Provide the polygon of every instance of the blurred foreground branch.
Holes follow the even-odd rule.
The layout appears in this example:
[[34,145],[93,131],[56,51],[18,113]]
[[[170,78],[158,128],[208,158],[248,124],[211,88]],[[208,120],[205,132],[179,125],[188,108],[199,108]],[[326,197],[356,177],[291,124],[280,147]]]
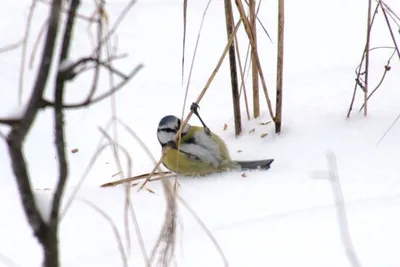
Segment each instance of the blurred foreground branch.
[[[77,11],[81,0],[71,0],[65,3],[61,0],[53,0],[49,9],[50,13],[44,31],[44,43],[40,62],[30,97],[22,115],[18,117],[0,119],[0,123],[11,126],[11,130],[6,138],[13,171],[18,187],[20,199],[27,219],[35,235],[43,250],[44,267],[59,267],[59,241],[58,236],[60,217],[60,207],[68,175],[68,164],[65,147],[64,113],[66,108],[81,108],[90,106],[112,95],[129,82],[144,66],[140,64],[127,75],[111,66],[108,61],[101,60],[100,52],[94,56],[85,57],[75,63],[69,64],[69,55],[74,29],[78,19],[83,19],[77,16]],[[42,214],[40,208],[36,202],[35,194],[32,188],[31,179],[23,151],[25,140],[38,114],[39,110],[48,107],[53,108],[55,125],[54,136],[58,167],[58,180],[52,198],[49,214]],[[121,82],[106,92],[96,97],[92,97],[97,88],[97,74],[95,76],[89,96],[81,103],[70,105],[64,104],[64,89],[66,84],[83,71],[77,71],[77,67],[89,62],[94,63],[97,69],[101,66],[122,78]],[[58,60],[60,64],[54,80],[50,80],[50,71],[54,66],[56,51],[61,51]],[[53,81],[54,103],[44,99],[46,86]],[[104,41],[99,33],[97,41],[100,47]],[[67,19],[61,19],[64,11]],[[69,5],[68,9],[64,8],[64,4]],[[64,29],[64,33],[60,34],[60,29]],[[100,19],[95,23],[103,23]],[[107,33],[109,37],[113,33]],[[61,22],[66,24],[60,26]],[[60,42],[57,41],[60,36]]]

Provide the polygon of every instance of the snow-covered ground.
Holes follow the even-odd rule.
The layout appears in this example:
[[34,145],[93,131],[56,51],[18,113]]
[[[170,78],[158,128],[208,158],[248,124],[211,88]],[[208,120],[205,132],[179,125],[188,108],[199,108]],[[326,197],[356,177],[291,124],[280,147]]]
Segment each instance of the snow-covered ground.
[[[331,186],[326,178],[328,169],[326,153],[331,150],[337,156],[338,172],[345,200],[351,238],[363,267],[400,266],[398,250],[400,243],[400,144],[398,140],[400,125],[396,125],[378,145],[379,140],[400,112],[398,85],[400,81],[398,58],[393,57],[392,68],[382,86],[370,101],[368,119],[354,110],[351,119],[345,119],[354,86],[354,69],[360,60],[365,41],[367,0],[350,1],[286,0],[283,133],[276,137],[272,124],[259,125],[270,120],[263,96],[261,100],[263,110],[260,118],[247,121],[243,104],[243,134],[238,138],[234,138],[229,72],[226,60],[200,105],[200,111],[210,128],[226,140],[233,158],[242,160],[275,158],[271,170],[248,172],[246,177],[237,172],[180,181],[180,195],[213,233],[231,266],[350,266],[340,238]],[[135,5],[118,29],[118,52],[129,53],[129,57],[115,62],[115,66],[128,72],[141,62],[146,66],[117,96],[119,117],[133,129],[158,160],[160,149],[156,136],[156,129],[159,119],[166,114],[181,115],[185,89],[181,84],[182,22],[182,0],[141,0]],[[95,204],[111,217],[124,237],[124,187],[99,188],[100,184],[112,180],[117,170],[111,149],[100,157],[89,174],[61,225],[60,241],[62,266],[122,266],[117,243],[109,223],[100,214],[78,199],[85,199]],[[5,144],[0,141],[0,266],[8,266],[9,259],[19,266],[41,266],[42,252],[30,229],[22,211]],[[66,121],[68,151],[78,147],[79,153],[69,153],[69,178],[66,200],[80,179],[101,137],[98,126],[104,127],[110,117],[110,101],[106,100],[88,109],[68,111]],[[41,111],[25,144],[30,176],[43,212],[51,194],[56,180],[57,167],[53,144],[52,111]],[[205,20],[188,96],[188,104],[195,100],[212,72],[226,43],[223,1],[213,0]],[[203,230],[184,207],[180,206],[176,258],[178,266],[223,266],[223,262],[214,246]],[[156,193],[132,190],[132,199],[148,254],[159,233],[166,205],[161,184],[152,181],[148,187]],[[263,0],[259,16],[273,38],[273,45],[259,27],[260,54],[268,86],[271,92],[275,89],[277,1]],[[21,49],[0,55],[1,90],[0,116],[18,115],[17,94]],[[19,41],[23,35],[29,7],[28,0],[1,2],[0,47]],[[187,48],[185,72],[187,76],[206,0],[189,0]],[[133,175],[151,171],[153,164],[139,144],[120,127],[119,142],[129,149],[133,160]],[[75,35],[72,50],[73,60],[85,55],[91,50],[87,24],[81,22]],[[80,101],[91,85],[91,77],[89,72],[68,85],[66,97],[68,102]],[[381,11],[374,26],[371,46],[392,45]],[[384,51],[371,53],[371,83],[375,85],[391,51]],[[46,5],[39,4],[33,22],[28,56],[47,13]],[[129,258],[129,266],[141,266],[143,259],[131,224],[132,249]],[[111,25],[126,5],[126,1],[106,1]],[[35,75],[35,71],[26,71],[23,97],[27,99]],[[102,72],[100,90],[105,91],[109,86],[107,72]],[[85,0],[80,9],[81,13],[90,14],[94,5]],[[395,11],[400,12],[399,0],[386,1]],[[248,43],[241,42],[242,58]],[[52,97],[51,82],[45,95]],[[362,98],[360,93],[355,106],[358,110]],[[190,123],[199,124],[194,117]],[[223,132],[225,122],[229,127]],[[4,133],[7,127],[0,126]]]

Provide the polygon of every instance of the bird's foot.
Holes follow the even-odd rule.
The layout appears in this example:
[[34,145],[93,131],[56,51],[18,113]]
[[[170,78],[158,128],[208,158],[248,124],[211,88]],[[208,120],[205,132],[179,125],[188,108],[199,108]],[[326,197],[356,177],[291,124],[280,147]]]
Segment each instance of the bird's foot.
[[190,109],[193,113],[197,115],[198,113],[198,109],[200,108],[198,104],[194,102],[191,104],[191,105]]

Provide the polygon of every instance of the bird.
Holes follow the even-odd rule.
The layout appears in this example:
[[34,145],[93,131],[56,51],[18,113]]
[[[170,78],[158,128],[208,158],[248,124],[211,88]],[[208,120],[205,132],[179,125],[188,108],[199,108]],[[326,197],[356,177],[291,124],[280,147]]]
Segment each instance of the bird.
[[163,165],[169,170],[182,175],[199,175],[201,176],[223,171],[238,170],[242,169],[241,165],[231,159],[229,151],[223,139],[209,129],[200,116],[198,111],[199,105],[193,102],[190,109],[200,121],[203,126],[193,126],[188,123],[183,127],[180,137],[180,142],[175,142],[175,138],[182,125],[181,119],[173,115],[164,116],[159,122],[157,130],[157,137],[162,149],[169,147],[162,159]]

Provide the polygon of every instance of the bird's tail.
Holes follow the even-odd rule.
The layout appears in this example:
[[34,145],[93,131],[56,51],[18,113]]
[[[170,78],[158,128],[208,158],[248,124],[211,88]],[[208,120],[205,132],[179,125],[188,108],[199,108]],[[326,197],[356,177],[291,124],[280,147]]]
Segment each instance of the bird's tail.
[[240,165],[241,169],[244,170],[249,170],[258,169],[267,170],[271,167],[270,166],[274,160],[275,159],[268,159],[264,160],[248,161],[233,161],[237,164]]

